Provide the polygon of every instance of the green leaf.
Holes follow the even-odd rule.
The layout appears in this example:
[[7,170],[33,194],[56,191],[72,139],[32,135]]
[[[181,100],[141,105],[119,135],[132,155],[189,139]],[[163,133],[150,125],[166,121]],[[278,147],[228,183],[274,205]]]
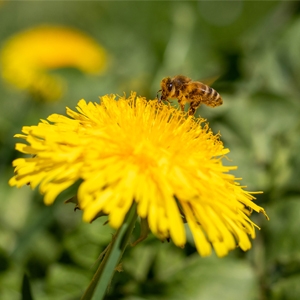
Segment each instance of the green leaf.
[[286,263],[292,260],[297,259],[299,262],[300,252],[300,241],[299,237],[300,219],[299,217],[300,213],[300,204],[299,197],[284,198],[280,198],[280,202],[272,203],[272,207],[266,208],[271,221],[264,223],[263,232],[265,234],[266,244],[266,256],[268,262],[278,261],[282,263]]
[[117,266],[127,246],[131,236],[136,220],[137,216],[136,211],[136,205],[134,204],[131,208],[126,217],[122,226],[118,230],[116,234],[113,238],[111,242],[107,247],[103,253],[104,257],[99,266],[89,286],[84,294],[80,300],[91,300],[89,299],[98,300],[103,299],[110,283]]
[[282,278],[276,283],[272,285],[271,296],[272,294],[271,299],[274,300],[282,300],[280,299],[289,300],[294,300],[299,299],[300,291],[300,284],[299,286],[300,279],[300,275],[296,275],[286,278]]
[[23,277],[22,286],[22,290],[21,288],[22,294],[22,298],[20,299],[25,300],[32,300],[34,299],[32,295],[30,283],[29,279],[26,273],[25,273]]
[[228,300],[236,299],[253,300],[258,298],[258,283],[256,280],[254,271],[246,261],[234,259],[229,257],[223,258],[219,258],[214,256],[207,258],[201,258],[197,253],[184,261],[180,268],[179,268],[168,277],[167,296],[163,299],[177,300],[181,299],[190,300],[198,299],[213,300],[217,299]]

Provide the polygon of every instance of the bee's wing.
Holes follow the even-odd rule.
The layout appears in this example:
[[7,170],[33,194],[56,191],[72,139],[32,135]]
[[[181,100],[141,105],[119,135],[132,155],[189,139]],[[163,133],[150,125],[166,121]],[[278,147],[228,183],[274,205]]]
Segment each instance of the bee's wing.
[[221,77],[219,76],[211,76],[213,77],[209,77],[199,80],[199,81],[206,85],[210,86]]

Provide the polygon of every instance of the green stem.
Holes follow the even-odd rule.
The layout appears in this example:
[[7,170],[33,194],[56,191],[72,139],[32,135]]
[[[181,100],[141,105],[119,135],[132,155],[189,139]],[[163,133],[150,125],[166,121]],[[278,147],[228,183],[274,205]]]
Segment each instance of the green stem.
[[131,235],[134,228],[137,216],[136,211],[136,205],[134,204],[131,208],[127,215],[123,224],[117,231],[115,235],[105,251],[105,255],[91,281],[81,300],[98,300],[102,299],[105,295],[107,288],[111,281],[113,277],[116,267],[121,259],[124,252],[130,240]]

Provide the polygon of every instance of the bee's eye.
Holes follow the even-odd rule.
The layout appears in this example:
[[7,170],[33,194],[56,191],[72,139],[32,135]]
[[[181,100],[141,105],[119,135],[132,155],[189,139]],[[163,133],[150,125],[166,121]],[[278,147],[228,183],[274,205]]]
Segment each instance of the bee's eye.
[[170,82],[168,85],[168,90],[171,91],[173,86],[172,82],[171,84]]

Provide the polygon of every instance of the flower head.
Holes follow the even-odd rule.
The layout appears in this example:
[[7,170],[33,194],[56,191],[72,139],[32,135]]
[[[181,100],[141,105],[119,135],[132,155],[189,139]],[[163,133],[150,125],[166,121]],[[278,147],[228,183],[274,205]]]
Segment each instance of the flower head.
[[193,235],[198,252],[203,256],[211,254],[212,246],[220,257],[238,245],[244,250],[250,249],[251,245],[248,236],[255,237],[255,226],[249,218],[250,211],[254,210],[265,214],[264,210],[253,202],[254,196],[242,188],[236,181],[235,177],[228,172],[236,167],[223,166],[222,160],[229,150],[225,149],[218,135],[214,135],[203,119],[187,118],[184,113],[166,105],[158,105],[157,100],[149,101],[132,93],[128,99],[121,97],[116,101],[115,95],[101,97],[101,103],[88,103],[84,100],[79,101],[76,112],[67,108],[68,117],[56,114],[51,115],[36,126],[23,127],[22,133],[15,136],[25,139],[28,144],[18,143],[15,148],[23,153],[33,155],[29,158],[19,158],[14,161],[15,175],[10,181],[11,185],[19,187],[30,182],[33,189],[38,186],[46,204],[52,204],[57,195],[80,179],[82,180],[77,193],[79,207],[83,210],[83,220],[90,222],[100,213],[108,214],[110,226],[119,228],[132,204],[136,201],[138,215],[147,220],[151,231],[160,239],[171,238],[177,246],[184,246],[186,242],[184,222],[187,222]]
[[96,74],[104,69],[106,62],[106,52],[99,44],[86,34],[77,30],[69,28],[57,26],[48,26],[44,25],[21,32],[12,37],[5,43],[1,53],[2,74],[3,78],[18,88],[27,90],[42,97],[47,100],[53,100],[57,98],[61,95],[63,88],[63,81],[57,76],[51,75],[47,71],[58,68],[67,67],[72,67],[77,68],[83,72],[91,74]]

